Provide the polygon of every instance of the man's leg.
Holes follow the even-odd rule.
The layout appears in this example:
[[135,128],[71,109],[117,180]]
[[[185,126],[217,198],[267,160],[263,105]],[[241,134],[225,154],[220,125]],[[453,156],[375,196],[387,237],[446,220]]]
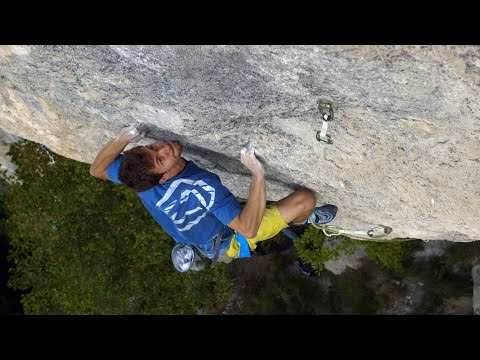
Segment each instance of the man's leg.
[[[303,224],[312,214],[315,209],[316,203],[316,197],[314,193],[307,189],[300,189],[277,202],[279,211],[286,223],[290,225],[295,224]],[[309,264],[305,264],[300,258],[297,258],[298,264],[303,274],[307,276],[311,276],[315,273]]]
[[278,201],[277,204],[279,211],[286,223],[289,224],[292,222],[298,224],[303,224],[312,214],[315,208],[316,204],[316,198],[315,194],[311,191],[307,189],[300,189],[295,191],[291,194],[284,198]]
[[[257,242],[268,240],[277,234],[292,221],[300,224],[304,223],[307,218],[311,216],[315,208],[316,202],[316,198],[313,192],[307,189],[300,189],[295,191],[291,194],[277,202],[268,204],[256,237],[247,239],[250,249],[253,250],[257,247]],[[238,256],[239,250],[239,246],[236,240],[231,242],[230,248],[225,252],[229,257],[234,258]]]
[[288,227],[290,222],[297,222],[301,225],[311,215],[315,208],[316,202],[316,198],[313,192],[307,189],[302,188],[293,192],[293,193],[282,199],[277,202],[267,205],[262,222],[255,238],[251,238],[247,239],[251,250],[255,249],[258,242],[268,240],[280,232],[283,228]]

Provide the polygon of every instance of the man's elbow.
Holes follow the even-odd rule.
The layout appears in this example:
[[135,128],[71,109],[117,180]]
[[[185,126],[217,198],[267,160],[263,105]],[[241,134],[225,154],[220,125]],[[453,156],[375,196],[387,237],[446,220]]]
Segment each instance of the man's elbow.
[[101,179],[105,180],[106,178],[106,171],[100,171],[93,166],[91,166],[89,170],[90,175],[95,177]]
[[92,165],[89,170],[89,172],[91,176],[98,177],[98,175],[97,171],[93,165]]
[[255,224],[250,221],[246,221],[242,218],[242,214],[240,214],[233,220],[228,224],[234,230],[247,238],[251,239],[256,237],[260,224]]
[[256,229],[250,228],[252,229],[248,229],[241,234],[245,236],[245,237],[251,239],[256,237],[257,236],[258,228]]

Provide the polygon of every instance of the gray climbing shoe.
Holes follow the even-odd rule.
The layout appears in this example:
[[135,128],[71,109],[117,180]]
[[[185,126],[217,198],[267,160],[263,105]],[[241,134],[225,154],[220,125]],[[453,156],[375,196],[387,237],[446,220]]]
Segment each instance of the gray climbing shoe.
[[315,223],[317,225],[321,225],[326,224],[332,221],[335,217],[338,209],[337,206],[331,204],[327,204],[320,207],[316,207],[314,211],[307,221],[307,224]]

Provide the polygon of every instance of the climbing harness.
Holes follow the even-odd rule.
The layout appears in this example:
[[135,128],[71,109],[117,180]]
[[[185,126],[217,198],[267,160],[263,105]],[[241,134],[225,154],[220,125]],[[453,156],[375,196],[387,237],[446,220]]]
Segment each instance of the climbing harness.
[[327,135],[328,123],[333,120],[334,116],[333,107],[332,103],[326,101],[321,99],[317,101],[318,108],[320,112],[322,119],[322,126],[321,130],[317,131],[316,136],[317,140],[328,144],[332,144],[333,142],[331,139],[330,135]]
[[389,241],[391,240],[381,238],[390,234],[393,230],[390,226],[378,225],[367,230],[351,230],[343,229],[336,225],[320,225],[316,224],[312,221],[311,225],[322,230],[324,234],[328,237],[335,236],[343,236],[351,238],[357,240],[364,240],[375,241],[380,242]]
[[211,268],[214,268],[216,265],[218,261],[219,253],[220,246],[225,228],[223,225],[219,232],[217,235],[215,239],[214,246],[214,257],[211,264]]
[[[171,255],[172,262],[176,270],[180,272],[186,272],[190,270],[195,271],[199,271],[205,269],[205,259],[210,257],[211,252],[213,251],[213,256],[211,264],[211,268],[214,268],[218,262],[220,251],[220,246],[222,242],[230,239],[232,235],[225,231],[227,227],[223,226],[219,232],[215,237],[211,239],[212,243],[212,249],[206,252],[196,245],[182,243],[176,244],[172,250]],[[227,237],[223,236],[227,233]]]

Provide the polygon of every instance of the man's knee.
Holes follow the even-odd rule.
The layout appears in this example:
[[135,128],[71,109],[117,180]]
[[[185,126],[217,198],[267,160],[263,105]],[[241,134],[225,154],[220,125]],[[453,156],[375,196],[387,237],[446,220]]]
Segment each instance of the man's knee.
[[288,224],[292,221],[300,223],[311,215],[316,205],[316,197],[314,192],[307,189],[302,188],[295,191],[286,197],[282,199],[277,202],[278,209],[286,224]]
[[303,208],[304,211],[308,211],[311,210],[312,212],[316,205],[316,198],[315,194],[311,191],[307,189],[298,189],[300,190],[296,190],[293,194],[294,194],[296,199],[296,203]]

